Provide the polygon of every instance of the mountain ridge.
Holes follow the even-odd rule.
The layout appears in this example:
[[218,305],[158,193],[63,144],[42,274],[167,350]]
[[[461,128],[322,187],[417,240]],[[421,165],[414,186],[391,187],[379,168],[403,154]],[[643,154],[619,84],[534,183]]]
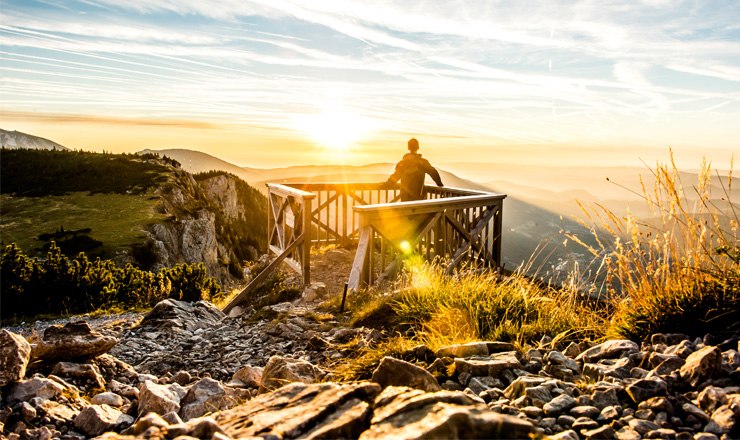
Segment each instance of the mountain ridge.
[[0,129],[0,144],[1,148],[16,149],[24,148],[29,149],[60,150],[70,150],[70,149],[54,141],[41,137],[17,131],[11,131]]

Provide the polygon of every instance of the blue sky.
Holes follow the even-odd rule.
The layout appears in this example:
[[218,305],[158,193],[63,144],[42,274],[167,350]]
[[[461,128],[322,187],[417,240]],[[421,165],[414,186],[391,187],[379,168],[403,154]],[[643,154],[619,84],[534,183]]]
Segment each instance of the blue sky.
[[740,1],[576,1],[568,2],[454,1],[242,1],[154,0],[4,1],[0,13],[0,127],[35,133],[75,148],[135,151],[144,148],[184,147],[205,151],[242,165],[271,166],[333,161],[363,163],[393,160],[409,136],[420,137],[425,154],[445,161],[496,160],[519,155],[546,162],[554,160],[628,161],[648,151],[683,150],[725,154],[740,151]]

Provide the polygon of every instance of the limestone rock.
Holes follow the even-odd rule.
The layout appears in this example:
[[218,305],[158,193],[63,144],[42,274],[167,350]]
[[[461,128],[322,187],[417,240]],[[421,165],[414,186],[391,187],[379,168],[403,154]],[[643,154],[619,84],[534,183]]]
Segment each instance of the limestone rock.
[[91,403],[99,405],[105,404],[114,407],[121,407],[124,402],[122,397],[112,392],[104,392],[96,395],[91,399]]
[[248,365],[243,367],[236,371],[232,377],[232,381],[241,382],[244,386],[252,388],[257,388],[262,384],[263,368],[261,367],[255,367]]
[[310,363],[306,361],[287,358],[280,356],[272,356],[264,367],[260,389],[261,393],[267,391],[276,389],[292,382],[313,383],[325,375],[324,371]]
[[561,394],[543,406],[543,410],[546,415],[557,415],[566,411],[575,406],[576,401],[573,397],[566,394]]
[[705,380],[713,376],[720,371],[721,365],[721,352],[718,347],[710,346],[706,346],[701,349],[689,355],[684,365],[680,368],[679,373],[681,377],[692,386],[695,387]]
[[139,394],[138,411],[139,415],[146,414],[150,412],[154,412],[158,414],[165,414],[171,411],[179,412],[180,408],[180,401],[186,395],[186,390],[178,384],[160,385],[150,381],[146,381],[139,386]]
[[627,386],[625,390],[635,403],[639,403],[652,397],[665,395],[667,391],[667,386],[666,382],[658,378],[645,378],[637,381]]
[[28,401],[35,397],[39,397],[43,399],[53,399],[64,391],[65,387],[57,382],[47,378],[35,377],[30,379],[19,381],[11,385],[9,393],[7,397],[8,401]]
[[31,358],[46,360],[72,360],[93,358],[109,351],[117,342],[116,338],[109,336],[105,336],[91,329],[88,323],[84,321],[68,322],[65,326],[57,325],[52,325],[45,330],[41,341],[31,346]]
[[257,436],[267,437],[271,435],[286,438],[357,438],[369,425],[370,411],[368,405],[380,391],[379,385],[369,382],[339,385],[334,383],[307,384],[295,382],[272,392],[260,395],[237,407],[215,414],[214,418],[226,434],[234,438]]
[[105,381],[100,373],[99,369],[94,364],[81,364],[69,362],[58,362],[52,370],[52,374],[67,378],[74,378],[90,380],[94,388],[103,389],[105,388]]
[[224,313],[212,304],[204,301],[200,301],[193,303],[171,299],[166,299],[156,304],[149,313],[146,314],[139,325],[139,327],[162,330],[169,330],[175,328],[184,330],[188,332],[193,332],[207,324],[211,324],[219,321],[225,317]]
[[388,386],[407,386],[427,391],[437,391],[441,390],[439,384],[432,374],[423,368],[407,362],[390,357],[384,357],[372,375],[372,381],[378,383],[384,388]]
[[591,363],[596,362],[602,359],[607,359],[611,358],[624,357],[630,354],[639,352],[639,345],[633,341],[627,340],[610,340],[597,345],[586,350],[576,357],[576,360],[580,360]]
[[0,388],[11,382],[15,382],[24,378],[30,355],[31,347],[27,341],[21,336],[4,329],[0,329]]
[[488,356],[477,356],[465,358],[455,358],[455,369],[458,374],[463,373],[467,373],[473,376],[488,376],[497,377],[503,371],[510,368],[520,368],[521,364],[516,355],[515,351],[492,354]]
[[[180,402],[181,407],[179,413],[180,417],[185,421],[216,411],[226,409],[235,405],[245,394],[238,393],[232,388],[224,386],[219,382],[210,378],[203,378],[190,387],[187,393]],[[250,395],[246,390],[246,396]]]
[[133,421],[132,417],[121,413],[120,411],[107,405],[91,405],[84,408],[74,419],[74,426],[90,436],[96,436],[119,427],[130,425]]
[[361,434],[360,439],[433,438],[444,438],[451,439],[464,438],[468,439],[483,438],[489,439],[500,438],[529,438],[530,433],[534,433],[534,426],[530,423],[518,418],[491,412],[486,406],[478,403],[461,393],[444,391],[432,393],[426,393],[404,387],[388,387],[376,398],[375,409],[370,428]]

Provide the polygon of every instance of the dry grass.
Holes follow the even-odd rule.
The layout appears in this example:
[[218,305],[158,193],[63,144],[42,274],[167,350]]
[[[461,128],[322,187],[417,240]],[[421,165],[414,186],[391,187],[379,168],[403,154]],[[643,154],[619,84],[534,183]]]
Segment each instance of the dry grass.
[[706,333],[731,333],[740,331],[740,264],[738,260],[738,211],[732,200],[732,162],[727,179],[719,179],[720,196],[712,195],[712,174],[710,165],[703,161],[697,183],[686,188],[672,156],[670,163],[659,165],[652,172],[654,180],[651,186],[642,181],[642,197],[655,215],[648,221],[642,221],[632,215],[621,216],[600,205],[585,210],[589,221],[605,232],[595,234],[599,246],[586,246],[599,261],[599,273],[604,281],[600,288],[612,299],[615,311],[607,331],[608,335],[641,340],[656,332],[684,332],[700,336]]

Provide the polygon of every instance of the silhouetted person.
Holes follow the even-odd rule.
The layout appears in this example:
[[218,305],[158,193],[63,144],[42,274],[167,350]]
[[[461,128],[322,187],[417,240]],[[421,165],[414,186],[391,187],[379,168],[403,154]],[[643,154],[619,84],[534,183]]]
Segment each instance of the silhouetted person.
[[396,165],[394,173],[388,178],[387,183],[394,183],[400,181],[400,191],[401,201],[406,201],[421,200],[425,198],[424,189],[425,174],[430,175],[436,184],[441,187],[443,186],[439,173],[431,164],[418,153],[419,143],[417,139],[413,138],[408,141],[409,153],[405,154],[402,160]]

